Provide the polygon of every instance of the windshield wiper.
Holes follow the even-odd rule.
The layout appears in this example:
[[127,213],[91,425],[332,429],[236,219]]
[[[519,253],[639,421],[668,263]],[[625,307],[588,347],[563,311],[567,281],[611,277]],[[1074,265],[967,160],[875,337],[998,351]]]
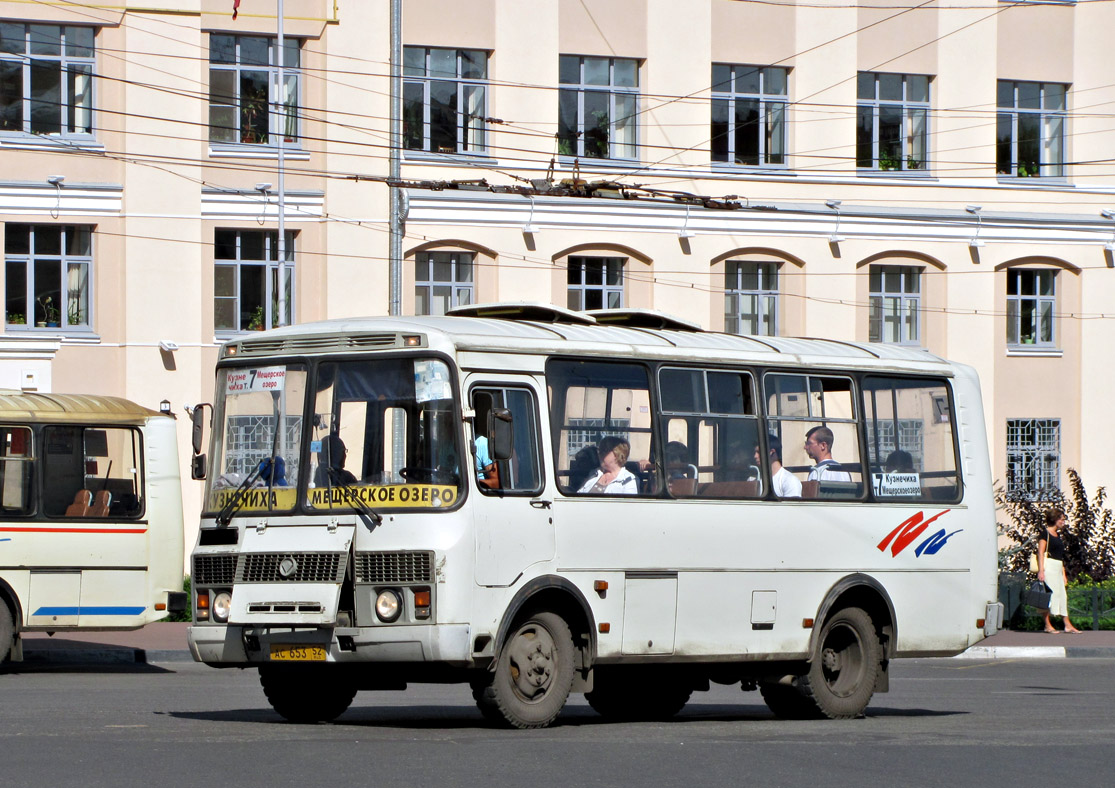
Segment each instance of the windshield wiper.
[[239,485],[222,508],[216,517],[216,521],[219,526],[227,526],[246,498],[245,492],[260,479],[262,473],[263,463],[259,464]]
[[333,468],[328,468],[326,473],[327,479],[330,483],[329,488],[335,486],[342,491],[344,499],[356,509],[361,516],[371,521],[373,527],[378,526],[383,521],[381,516],[360,499],[358,492],[352,484],[342,479],[337,469]]

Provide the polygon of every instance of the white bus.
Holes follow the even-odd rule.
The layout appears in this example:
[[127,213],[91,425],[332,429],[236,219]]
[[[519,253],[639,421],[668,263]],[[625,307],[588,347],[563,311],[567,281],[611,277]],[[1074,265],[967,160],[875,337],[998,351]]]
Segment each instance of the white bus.
[[617,310],[579,313],[542,305],[498,304],[457,309],[450,316],[352,319],[282,328],[225,344],[218,365],[208,476],[199,538],[193,553],[194,622],[188,636],[194,659],[216,667],[255,667],[273,709],[292,721],[328,720],[344,712],[359,689],[401,689],[409,682],[468,682],[484,717],[526,728],[551,724],[572,692],[584,692],[593,708],[611,718],[666,718],[714,681],[758,690],[776,715],[842,718],[861,716],[874,692],[887,690],[889,662],[897,657],[956,655],[1002,625],[996,587],[996,532],[979,384],[973,371],[916,349],[835,341],[737,336],[705,331],[659,313]]
[[182,505],[174,418],[116,397],[30,393],[0,389],[0,659],[22,660],[22,631],[133,630],[187,608],[186,594],[182,591],[184,550]]

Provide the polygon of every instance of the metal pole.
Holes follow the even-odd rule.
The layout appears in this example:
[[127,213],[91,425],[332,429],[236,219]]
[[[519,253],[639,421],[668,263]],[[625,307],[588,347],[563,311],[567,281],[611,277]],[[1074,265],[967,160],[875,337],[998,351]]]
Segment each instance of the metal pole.
[[279,132],[277,136],[278,227],[277,305],[279,314],[277,320],[272,320],[279,326],[287,325],[286,255],[285,220],[285,149],[284,140],[288,122],[287,109],[284,101],[285,79],[285,45],[284,0],[278,0],[277,12],[278,18],[278,38],[277,101],[279,109]]
[[[401,0],[391,0],[390,14],[391,62],[390,105],[390,180],[396,184],[401,178],[401,153],[402,131],[401,103],[402,97],[402,37]],[[390,201],[389,208],[390,243],[389,254],[389,314],[393,316],[401,315],[402,285],[402,196],[398,186],[392,184],[389,188]]]

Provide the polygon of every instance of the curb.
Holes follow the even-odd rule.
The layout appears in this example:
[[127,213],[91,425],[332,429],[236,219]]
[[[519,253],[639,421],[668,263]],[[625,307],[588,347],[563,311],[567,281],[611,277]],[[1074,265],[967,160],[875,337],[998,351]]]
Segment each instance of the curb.
[[1074,647],[1032,646],[1002,646],[992,647],[974,646],[951,659],[988,659],[992,660],[1011,659],[1090,658],[1115,658],[1115,649],[1108,647],[1090,647],[1084,646]]
[[104,648],[61,648],[39,649],[24,646],[24,661],[32,663],[58,663],[75,665],[84,664],[146,664],[176,662],[194,662],[193,658],[189,650],[148,650],[137,648],[108,647]]

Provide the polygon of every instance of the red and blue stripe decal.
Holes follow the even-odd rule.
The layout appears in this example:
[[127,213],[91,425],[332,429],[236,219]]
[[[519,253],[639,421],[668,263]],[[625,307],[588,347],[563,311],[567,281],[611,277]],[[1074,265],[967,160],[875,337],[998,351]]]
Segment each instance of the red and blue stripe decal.
[[30,615],[37,616],[105,616],[140,615],[145,611],[145,606],[45,606],[37,609]]
[[[925,532],[930,524],[951,511],[947,509],[927,519],[922,511],[916,513],[892,530],[877,546],[879,550],[885,552],[889,545],[891,554],[895,557]],[[964,529],[959,529],[947,533],[942,527],[919,544],[915,549],[915,556],[934,555],[945,546],[949,538]]]

